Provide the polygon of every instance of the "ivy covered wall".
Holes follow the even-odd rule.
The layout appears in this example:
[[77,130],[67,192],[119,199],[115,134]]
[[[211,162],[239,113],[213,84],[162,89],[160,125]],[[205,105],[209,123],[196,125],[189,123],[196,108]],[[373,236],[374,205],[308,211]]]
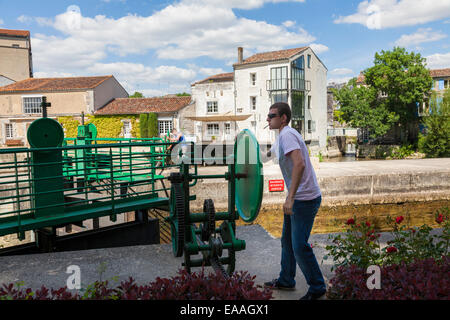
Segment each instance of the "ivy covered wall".
[[[105,116],[85,115],[85,124],[92,123],[96,126],[98,133],[97,137],[102,138],[116,138],[123,137],[123,122],[120,120],[130,120],[132,129],[131,132],[132,136],[137,138],[141,137],[139,126],[139,115],[123,115]],[[76,118],[72,116],[66,116],[64,117],[58,117],[58,122],[60,122],[64,129],[65,133],[65,137],[70,137],[72,138],[77,136],[77,128],[82,122]]]

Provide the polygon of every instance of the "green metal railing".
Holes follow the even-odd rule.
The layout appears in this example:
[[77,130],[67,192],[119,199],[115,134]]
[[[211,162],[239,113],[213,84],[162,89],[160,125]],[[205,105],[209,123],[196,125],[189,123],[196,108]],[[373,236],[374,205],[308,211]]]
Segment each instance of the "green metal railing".
[[[179,170],[179,165],[170,164],[168,148],[172,143],[164,142],[160,139],[109,139],[105,138],[92,140],[88,144],[77,145],[76,139],[65,139],[63,147],[29,149],[25,148],[1,149],[0,154],[5,161],[0,164],[0,235],[18,233],[20,239],[24,238],[24,231],[42,227],[59,225],[107,215],[114,221],[118,213],[133,211],[140,208],[168,206],[167,193],[169,189],[163,181],[167,178],[172,168]],[[43,162],[39,155],[45,155]],[[130,140],[137,140],[140,142],[130,142]]]

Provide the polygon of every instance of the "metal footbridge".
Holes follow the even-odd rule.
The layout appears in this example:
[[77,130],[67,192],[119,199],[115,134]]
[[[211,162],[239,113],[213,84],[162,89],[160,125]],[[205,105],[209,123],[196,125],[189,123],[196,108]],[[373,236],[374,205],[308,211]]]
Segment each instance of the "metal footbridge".
[[[233,156],[228,161],[228,172],[222,175],[199,175],[197,169],[198,159],[194,158],[194,143],[188,143],[184,147],[161,138],[135,139],[115,138],[98,138],[96,127],[92,124],[78,126],[78,138],[65,138],[61,125],[55,120],[44,117],[33,122],[26,133],[30,148],[9,148],[0,150],[3,161],[0,165],[0,236],[16,234],[20,240],[24,240],[26,231],[34,231],[35,242],[8,248],[0,249],[0,255],[71,250],[120,245],[159,243],[159,221],[148,214],[153,209],[164,213],[164,221],[169,223],[174,256],[184,256],[184,267],[190,271],[192,267],[212,266],[227,275],[234,271],[236,251],[245,249],[245,241],[236,238],[236,220],[252,221],[257,217],[262,200],[263,180],[258,141],[249,130],[243,130],[236,138]],[[197,197],[189,192],[199,179],[222,178],[228,180],[228,211],[216,213],[212,199],[205,199],[203,213],[191,213],[189,203]],[[106,227],[99,227],[99,218],[106,217],[115,222],[118,214],[134,212],[134,221]],[[61,236],[56,232],[61,227],[70,232],[71,225],[83,226],[89,219],[93,221],[93,230]]]

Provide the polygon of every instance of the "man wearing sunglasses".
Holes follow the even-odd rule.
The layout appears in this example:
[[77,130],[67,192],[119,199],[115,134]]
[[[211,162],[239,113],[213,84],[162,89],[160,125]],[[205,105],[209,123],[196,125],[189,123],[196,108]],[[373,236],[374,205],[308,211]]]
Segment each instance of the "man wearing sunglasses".
[[321,203],[321,193],[314,170],[310,161],[307,147],[300,133],[289,126],[291,115],[291,109],[287,103],[279,102],[271,105],[267,119],[270,130],[279,130],[279,136],[269,152],[269,156],[274,153],[278,159],[279,163],[288,191],[287,197],[283,206],[284,220],[281,242],[282,246],[281,261],[281,271],[278,278],[264,284],[274,289],[295,290],[296,265],[298,264],[309,286],[308,293],[300,300],[317,300],[326,293],[326,285],[322,274],[313,251],[308,241],[314,220]]

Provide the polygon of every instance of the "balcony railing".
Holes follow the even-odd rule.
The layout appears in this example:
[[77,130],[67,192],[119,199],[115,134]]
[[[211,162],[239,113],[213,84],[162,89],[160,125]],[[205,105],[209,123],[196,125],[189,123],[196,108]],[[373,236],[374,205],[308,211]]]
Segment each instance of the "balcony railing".
[[294,90],[295,91],[310,91],[311,89],[311,82],[308,80],[300,79],[296,79],[283,78],[279,79],[273,79],[267,80],[266,85],[266,90],[269,91]]

